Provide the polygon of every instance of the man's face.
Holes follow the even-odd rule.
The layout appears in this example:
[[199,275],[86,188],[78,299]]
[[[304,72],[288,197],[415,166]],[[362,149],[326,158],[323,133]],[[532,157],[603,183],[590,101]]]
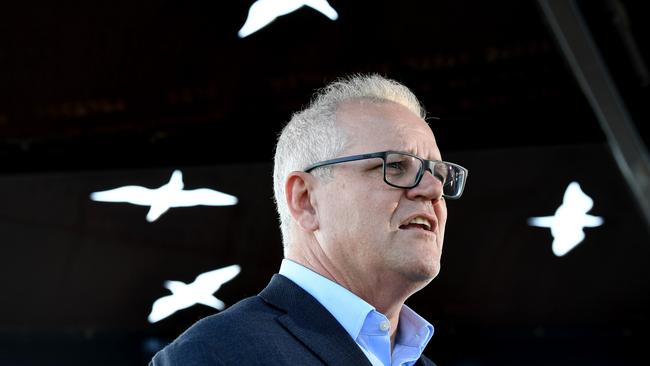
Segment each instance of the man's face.
[[[319,227],[315,234],[322,246],[327,259],[337,272],[343,274],[350,283],[379,284],[404,280],[426,284],[438,274],[447,214],[445,202],[441,199],[442,187],[440,182],[427,171],[418,186],[410,189],[395,188],[383,182],[382,159],[369,159],[333,165],[333,180],[320,184],[316,192]],[[410,153],[429,160],[442,160],[433,134],[427,123],[402,105],[390,102],[378,103],[358,101],[342,104],[336,119],[348,136],[348,146],[339,156],[344,156],[390,150]],[[414,218],[426,219],[431,228],[413,222]]]

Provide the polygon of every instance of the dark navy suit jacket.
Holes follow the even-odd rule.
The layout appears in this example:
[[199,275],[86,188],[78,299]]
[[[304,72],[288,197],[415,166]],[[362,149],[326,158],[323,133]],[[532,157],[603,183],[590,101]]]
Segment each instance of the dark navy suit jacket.
[[[372,366],[367,358],[356,343],[331,314],[309,294],[293,282],[281,275],[275,274],[269,284],[259,295],[243,300],[224,311],[201,320],[191,327],[170,344],[155,355],[149,366],[168,366],[175,365],[192,366],[223,365],[278,365],[305,366],[314,365],[349,366]],[[421,366],[436,366],[427,358],[422,356],[415,365]]]

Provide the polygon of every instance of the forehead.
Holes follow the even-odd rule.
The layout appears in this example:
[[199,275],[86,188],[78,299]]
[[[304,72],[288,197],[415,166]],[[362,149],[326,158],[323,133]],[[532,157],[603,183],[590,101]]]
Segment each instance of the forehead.
[[347,102],[341,105],[337,113],[337,123],[347,133],[348,143],[346,147],[346,154],[359,154],[379,151],[392,150],[409,152],[428,159],[440,160],[441,158],[432,130],[425,121],[406,107],[394,102],[378,102],[363,100]]

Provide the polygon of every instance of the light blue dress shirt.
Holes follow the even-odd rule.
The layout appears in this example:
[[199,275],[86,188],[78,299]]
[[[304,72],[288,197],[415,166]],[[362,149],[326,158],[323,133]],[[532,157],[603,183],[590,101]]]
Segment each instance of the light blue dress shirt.
[[390,340],[390,323],[386,316],[380,313],[372,306],[342,286],[305,267],[290,260],[283,259],[279,273],[291,280],[311,295],[329,311],[355,341],[374,366],[412,366],[419,358],[434,332],[433,326],[405,305],[401,309],[399,319],[399,325],[392,354]]

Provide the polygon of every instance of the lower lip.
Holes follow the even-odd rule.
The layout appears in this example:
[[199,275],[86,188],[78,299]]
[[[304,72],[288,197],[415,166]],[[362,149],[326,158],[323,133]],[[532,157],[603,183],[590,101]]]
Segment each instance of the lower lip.
[[399,229],[403,231],[408,231],[421,234],[428,235],[434,235],[436,234],[432,231],[427,230],[422,228],[408,228],[404,229]]

